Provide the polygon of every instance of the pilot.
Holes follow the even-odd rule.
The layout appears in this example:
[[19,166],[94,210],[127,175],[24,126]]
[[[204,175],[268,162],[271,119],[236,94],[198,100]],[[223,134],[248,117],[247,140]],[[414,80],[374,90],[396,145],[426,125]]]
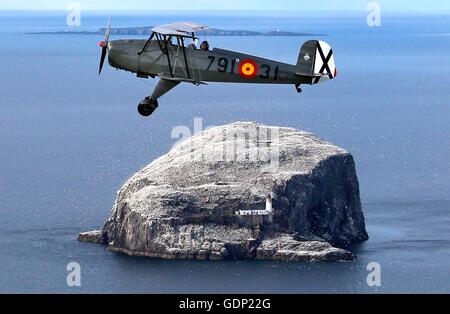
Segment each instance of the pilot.
[[209,45],[208,41],[203,41],[200,46],[200,49],[204,51],[209,51]]

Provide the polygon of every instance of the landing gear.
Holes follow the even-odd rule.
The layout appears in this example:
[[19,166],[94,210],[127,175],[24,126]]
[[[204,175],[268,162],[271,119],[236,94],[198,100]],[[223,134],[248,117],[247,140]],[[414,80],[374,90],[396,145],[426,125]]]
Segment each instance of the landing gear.
[[158,106],[158,99],[165,94],[174,87],[180,83],[180,81],[176,81],[164,79],[160,79],[153,92],[150,97],[148,96],[138,104],[138,111],[141,115],[146,117],[151,115],[155,111]]
[[300,86],[302,85],[298,84],[295,84],[295,86],[297,93],[301,93],[302,91],[301,87]]
[[158,106],[158,104],[157,100],[155,100],[148,96],[138,104],[138,107],[137,107],[139,114],[145,117],[149,116],[155,111]]

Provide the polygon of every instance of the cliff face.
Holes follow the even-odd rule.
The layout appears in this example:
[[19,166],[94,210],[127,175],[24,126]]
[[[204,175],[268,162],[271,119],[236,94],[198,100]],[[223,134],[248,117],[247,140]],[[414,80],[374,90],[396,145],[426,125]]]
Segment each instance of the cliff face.
[[[118,192],[111,216],[100,231],[81,234],[79,240],[106,243],[110,249],[128,254],[168,258],[197,259],[218,259],[245,258],[291,260],[340,260],[353,258],[352,253],[337,247],[368,239],[360,203],[358,181],[352,156],[345,150],[319,139],[312,134],[289,128],[271,127],[249,122],[238,122],[213,128],[195,135],[156,160],[131,177]],[[269,220],[262,216],[237,216],[236,210],[264,210],[266,195],[273,196],[273,213]]]

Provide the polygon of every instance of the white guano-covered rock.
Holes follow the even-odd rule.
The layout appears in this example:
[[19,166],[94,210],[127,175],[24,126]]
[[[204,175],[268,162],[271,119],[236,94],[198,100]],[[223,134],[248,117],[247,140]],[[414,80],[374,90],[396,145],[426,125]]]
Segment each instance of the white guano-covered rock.
[[[172,259],[270,259],[296,261],[344,260],[352,259],[353,255],[341,247],[368,239],[359,196],[359,187],[353,157],[345,150],[322,140],[312,134],[291,128],[267,126],[251,122],[238,122],[212,128],[194,135],[132,176],[118,191],[111,215],[97,235],[100,243],[107,244],[111,250],[133,255],[158,257]],[[237,217],[236,210],[264,209],[266,196],[272,195],[274,212],[270,219],[266,217]]]

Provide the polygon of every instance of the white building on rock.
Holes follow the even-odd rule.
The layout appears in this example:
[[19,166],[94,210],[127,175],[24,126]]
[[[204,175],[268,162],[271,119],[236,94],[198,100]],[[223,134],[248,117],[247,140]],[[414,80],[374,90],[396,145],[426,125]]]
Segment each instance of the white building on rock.
[[239,216],[260,216],[273,215],[272,199],[271,195],[268,195],[266,198],[266,208],[263,210],[241,210],[235,211],[235,214]]

